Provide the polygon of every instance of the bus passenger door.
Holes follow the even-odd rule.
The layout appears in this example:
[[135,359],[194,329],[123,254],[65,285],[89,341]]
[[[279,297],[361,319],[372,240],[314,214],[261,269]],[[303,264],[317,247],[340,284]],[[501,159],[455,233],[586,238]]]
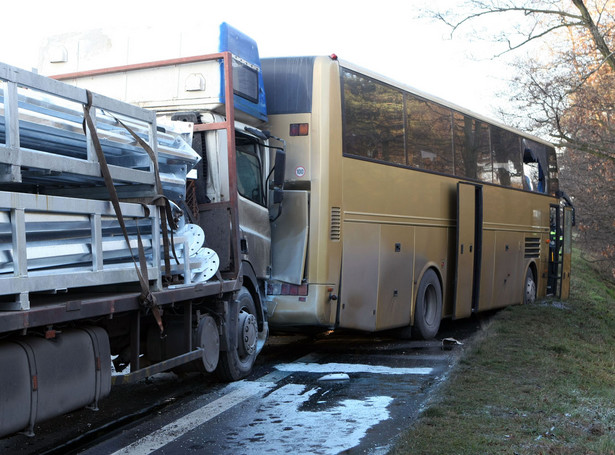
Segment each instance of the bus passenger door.
[[560,289],[560,298],[564,300],[568,299],[570,291],[571,256],[572,250],[572,238],[573,212],[573,207],[564,207],[564,226],[562,252],[562,279]]
[[551,205],[550,212],[550,224],[548,270],[549,270],[547,288],[547,294],[553,295],[564,300],[568,298],[570,287],[571,251],[571,237],[573,213],[572,207],[561,207],[558,205]]
[[458,181],[457,188],[457,204],[456,255],[454,293],[454,319],[467,317],[477,310],[480,285],[481,253],[482,249],[482,186]]

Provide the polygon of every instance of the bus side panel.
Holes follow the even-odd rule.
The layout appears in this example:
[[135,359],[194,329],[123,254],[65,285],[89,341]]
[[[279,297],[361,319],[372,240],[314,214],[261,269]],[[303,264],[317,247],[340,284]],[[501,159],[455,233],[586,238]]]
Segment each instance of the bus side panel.
[[549,247],[549,236],[548,232],[541,235],[540,248],[540,258],[538,263],[537,284],[537,297],[542,297],[546,296],[547,290],[547,286]]
[[344,223],[341,290],[340,312],[339,317],[340,327],[372,331],[376,329],[376,308],[378,297],[380,233],[380,228],[378,224],[351,222],[353,223]]
[[497,308],[506,306],[512,304],[517,304],[521,303],[522,291],[521,275],[522,257],[523,253],[520,233],[501,231],[496,233],[495,240],[495,264],[497,264],[494,275],[494,287],[492,299],[492,308]]
[[493,304],[492,297],[494,292],[493,287],[495,271],[496,271],[495,252],[495,242],[496,232],[491,230],[483,230],[482,257],[482,262],[480,283],[479,306],[479,311],[489,310],[494,307]]
[[342,294],[340,312],[340,327],[372,331],[401,327],[409,324],[413,297],[414,226],[365,223],[347,223],[344,228],[344,244],[342,270]]
[[408,325],[410,321],[411,307],[413,286],[414,230],[413,226],[395,225],[382,225],[381,230],[379,262],[379,285],[377,311],[376,330],[381,330]]

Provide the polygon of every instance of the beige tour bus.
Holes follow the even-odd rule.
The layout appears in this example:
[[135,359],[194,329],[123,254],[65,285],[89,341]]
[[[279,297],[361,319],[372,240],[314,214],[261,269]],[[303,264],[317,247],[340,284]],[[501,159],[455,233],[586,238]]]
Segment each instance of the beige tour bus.
[[287,140],[286,178],[283,207],[272,225],[272,272],[267,285],[269,322],[273,328],[292,329],[303,327],[342,328],[376,331],[398,328],[424,339],[436,336],[442,318],[465,318],[476,312],[525,303],[550,294],[566,299],[569,289],[570,265],[570,227],[574,219],[570,202],[558,188],[556,153],[552,144],[500,124],[333,57],[264,58],[263,68],[270,132]]

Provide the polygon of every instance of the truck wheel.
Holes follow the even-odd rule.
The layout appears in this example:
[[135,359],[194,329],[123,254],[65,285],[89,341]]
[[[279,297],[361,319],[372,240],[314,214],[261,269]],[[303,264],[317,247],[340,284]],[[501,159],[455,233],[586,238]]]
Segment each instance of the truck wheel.
[[251,371],[257,355],[258,324],[256,316],[256,311],[253,299],[249,291],[245,288],[241,288],[236,297],[237,304],[230,307],[234,309],[235,314],[231,314],[229,318],[235,318],[236,324],[236,333],[228,335],[236,338],[237,344],[236,348],[221,352],[219,361],[216,373],[219,378],[225,381],[236,381],[248,375]]
[[524,288],[523,300],[523,304],[531,304],[535,303],[537,291],[536,287],[536,283],[532,269],[528,268],[525,279]]
[[419,338],[427,340],[435,337],[439,329],[442,312],[442,292],[440,282],[437,275],[433,270],[429,269],[425,273],[420,283],[417,294],[416,301],[414,319],[414,328],[413,335],[416,334]]

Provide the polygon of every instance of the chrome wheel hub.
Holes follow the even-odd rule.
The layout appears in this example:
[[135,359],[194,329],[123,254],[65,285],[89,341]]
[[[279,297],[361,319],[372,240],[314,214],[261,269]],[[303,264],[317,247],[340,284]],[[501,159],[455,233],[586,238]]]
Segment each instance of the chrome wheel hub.
[[238,323],[239,334],[238,347],[239,353],[241,357],[252,355],[256,352],[256,347],[258,335],[258,328],[255,316],[242,310],[239,314]]

